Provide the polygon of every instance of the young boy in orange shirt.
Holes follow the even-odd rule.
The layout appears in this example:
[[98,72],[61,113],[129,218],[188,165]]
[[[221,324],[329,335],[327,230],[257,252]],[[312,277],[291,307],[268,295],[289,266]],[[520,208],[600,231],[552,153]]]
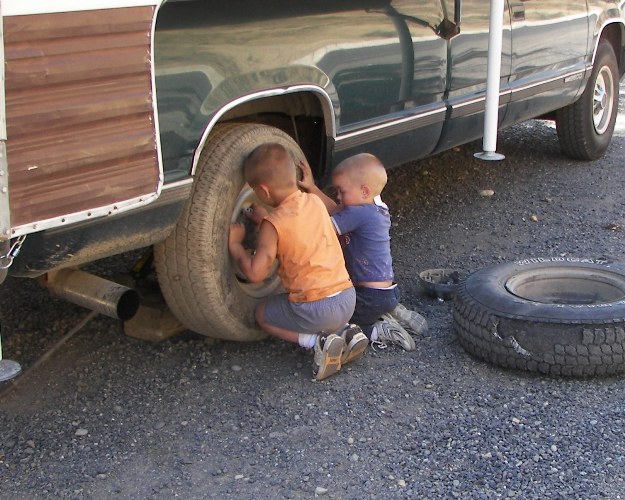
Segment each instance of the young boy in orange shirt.
[[246,233],[243,224],[231,224],[229,238],[229,249],[231,256],[245,276],[252,282],[259,282],[267,277],[275,259],[279,260],[278,274],[287,293],[270,296],[256,308],[255,318],[262,330],[281,339],[298,344],[304,348],[315,348],[314,375],[319,381],[339,371],[344,364],[361,356],[368,345],[368,340],[359,327],[347,323],[354,310],[356,297],[355,291],[346,269],[342,251],[324,205],[317,196],[300,191],[297,184],[297,169],[289,152],[281,144],[265,144],[255,149],[244,163],[244,177],[261,202],[275,209],[270,212],[256,204],[247,216],[259,225],[256,251],[251,256],[242,245]]

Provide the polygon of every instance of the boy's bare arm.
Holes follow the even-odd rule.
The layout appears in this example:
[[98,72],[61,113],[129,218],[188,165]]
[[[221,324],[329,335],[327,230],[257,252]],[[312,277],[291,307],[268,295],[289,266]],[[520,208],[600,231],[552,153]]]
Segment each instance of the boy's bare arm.
[[316,195],[321,199],[330,215],[334,214],[337,211],[338,204],[317,187],[314,180],[310,166],[305,160],[301,160],[298,166],[302,173],[302,179],[297,184],[305,191]]
[[277,245],[278,237],[274,226],[265,220],[260,226],[256,251],[251,255],[246,251],[242,244],[245,234],[245,227],[241,224],[233,224],[230,226],[229,243],[229,250],[233,259],[250,282],[255,283],[259,282],[267,277],[271,269],[277,254]]

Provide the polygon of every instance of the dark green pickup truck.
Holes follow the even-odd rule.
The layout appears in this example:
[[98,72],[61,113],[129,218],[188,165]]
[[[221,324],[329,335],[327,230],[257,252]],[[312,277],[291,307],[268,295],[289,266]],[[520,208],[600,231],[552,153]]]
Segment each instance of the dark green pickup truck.
[[[321,184],[338,161],[357,152],[371,151],[390,167],[474,140],[483,135],[489,35],[490,2],[483,0],[279,0],[264,2],[245,0],[100,0],[96,2],[3,0],[2,4],[5,80],[0,149],[0,276],[39,277],[57,291],[68,287],[66,277],[82,265],[107,256],[153,245],[160,288],[173,315],[188,328],[208,336],[242,341],[263,338],[251,315],[256,301],[280,286],[275,276],[260,284],[246,283],[231,266],[227,251],[227,226],[253,199],[241,176],[241,159],[264,141],[282,142],[298,157],[306,156]],[[609,145],[617,114],[618,85],[624,69],[625,19],[621,0],[498,0],[504,4],[498,116],[499,129],[537,116],[555,120],[563,154],[588,161],[600,157]],[[75,284],[86,305],[97,291]]]

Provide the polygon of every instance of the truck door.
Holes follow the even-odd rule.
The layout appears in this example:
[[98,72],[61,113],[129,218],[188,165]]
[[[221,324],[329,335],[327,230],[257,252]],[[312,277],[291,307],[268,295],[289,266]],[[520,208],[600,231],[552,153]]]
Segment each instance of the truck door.
[[436,31],[445,17],[440,0],[393,0],[389,2],[377,2],[357,16],[347,30],[358,33],[359,41],[333,51],[319,64],[329,74],[340,103],[340,112],[335,150],[336,162],[360,149],[367,143],[367,151],[377,155],[389,166],[431,153],[439,139],[445,117],[443,94],[445,90],[447,43]]
[[[452,0],[443,0],[447,11],[455,10],[457,4],[461,2],[460,32],[449,41],[449,75],[446,93],[446,100],[449,107],[449,114],[437,151],[441,151],[466,142],[477,139],[483,135],[489,37],[490,2],[486,0],[463,0],[459,2]],[[508,11],[505,9],[503,23],[503,36],[501,66],[501,89],[505,92],[510,72],[511,57],[510,22]],[[505,115],[508,97],[507,93],[500,97],[499,116],[500,123]]]
[[506,122],[513,123],[549,111],[562,107],[573,101],[579,90],[585,68],[588,38],[588,21],[586,0],[571,0],[566,2],[559,0],[508,0],[511,18],[512,34],[512,70],[510,79],[511,101]]

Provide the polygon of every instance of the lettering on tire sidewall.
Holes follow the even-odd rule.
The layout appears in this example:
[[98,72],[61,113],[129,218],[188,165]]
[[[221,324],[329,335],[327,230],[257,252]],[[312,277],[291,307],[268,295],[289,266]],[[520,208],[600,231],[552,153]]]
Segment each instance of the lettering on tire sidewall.
[[535,258],[530,258],[521,260],[514,263],[519,266],[524,266],[533,264],[546,263],[560,263],[564,262],[569,263],[590,264],[603,265],[608,265],[610,261],[602,259],[583,258],[571,257],[539,257]]

